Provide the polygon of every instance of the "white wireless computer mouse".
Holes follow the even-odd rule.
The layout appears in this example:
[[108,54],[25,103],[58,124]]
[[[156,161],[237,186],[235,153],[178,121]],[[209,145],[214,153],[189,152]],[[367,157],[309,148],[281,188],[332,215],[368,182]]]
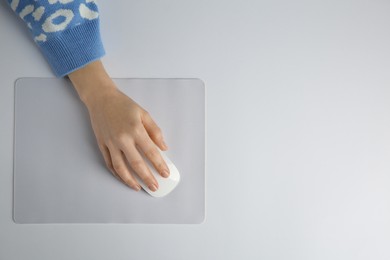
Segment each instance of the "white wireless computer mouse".
[[167,178],[162,177],[156,170],[150,161],[146,158],[142,152],[140,153],[149,168],[154,176],[158,183],[159,187],[155,192],[151,191],[142,181],[136,173],[135,176],[138,182],[145,191],[154,197],[163,197],[167,195],[175,189],[178,184],[180,180],[180,176],[179,172],[176,167],[172,162],[166,155],[164,151],[162,151],[156,146],[163,158],[167,165],[169,169],[170,173],[169,177]]

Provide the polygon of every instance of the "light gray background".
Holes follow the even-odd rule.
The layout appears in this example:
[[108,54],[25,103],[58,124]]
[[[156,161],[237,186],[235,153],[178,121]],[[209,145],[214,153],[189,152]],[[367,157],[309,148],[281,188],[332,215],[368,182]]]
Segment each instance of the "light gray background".
[[255,0],[229,1],[216,0],[198,1],[126,1],[100,1],[103,36],[108,55],[103,59],[112,77],[194,77],[203,79],[207,86],[207,151],[206,222],[201,225],[19,225],[12,222],[12,166],[14,81],[19,77],[34,76],[49,77],[53,75],[40,53],[29,38],[27,29],[6,8],[0,8],[1,62],[0,127],[0,259],[142,259],[307,259],[390,259],[390,96],[390,2],[381,0],[293,1],[286,0],[268,1]]

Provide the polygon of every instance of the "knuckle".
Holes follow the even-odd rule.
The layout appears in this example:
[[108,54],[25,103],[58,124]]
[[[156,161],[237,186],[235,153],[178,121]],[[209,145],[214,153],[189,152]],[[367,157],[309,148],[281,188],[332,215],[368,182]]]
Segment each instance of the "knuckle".
[[142,125],[138,124],[134,126],[133,131],[134,136],[137,137],[137,138],[142,136],[144,130]]
[[130,162],[130,166],[132,167],[134,171],[139,172],[141,172],[143,168],[143,164],[142,160],[134,160]]
[[163,136],[162,133],[161,129],[158,127],[156,127],[156,128],[153,132],[152,134],[158,139],[162,139]]
[[154,182],[153,178],[149,175],[145,175],[147,176],[143,176],[145,177],[141,179],[148,185],[155,183]]
[[158,159],[159,158],[159,154],[157,150],[153,149],[150,149],[146,151],[145,154],[147,157],[148,158]]
[[134,182],[132,178],[130,176],[126,175],[122,177],[125,183],[129,184],[130,186],[134,186]]
[[115,143],[120,144],[128,141],[129,137],[127,133],[125,131],[122,131],[118,132],[115,136]]
[[124,178],[123,176],[123,181],[130,187],[136,190],[138,190],[138,183],[129,176],[127,174]]
[[119,164],[115,164],[114,162],[113,166],[113,170],[114,168],[115,172],[119,173],[117,174],[124,172],[124,168],[123,165]]

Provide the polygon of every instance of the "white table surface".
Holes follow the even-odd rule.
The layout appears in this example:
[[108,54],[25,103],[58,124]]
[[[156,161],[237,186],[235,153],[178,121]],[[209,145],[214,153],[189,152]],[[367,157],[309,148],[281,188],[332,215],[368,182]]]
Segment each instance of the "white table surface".
[[14,83],[18,77],[49,77],[53,75],[43,57],[30,39],[27,28],[7,8],[4,0],[0,5],[0,161],[0,260],[39,259],[194,259],[333,259],[390,259],[390,253],[390,66],[390,2],[377,0],[299,1],[280,0],[276,1],[216,1],[126,1],[99,1],[102,23],[102,34],[107,52],[104,62],[112,77],[202,78],[207,86],[207,146],[206,221],[200,225],[128,225],[114,224],[17,225],[12,220],[12,198]]

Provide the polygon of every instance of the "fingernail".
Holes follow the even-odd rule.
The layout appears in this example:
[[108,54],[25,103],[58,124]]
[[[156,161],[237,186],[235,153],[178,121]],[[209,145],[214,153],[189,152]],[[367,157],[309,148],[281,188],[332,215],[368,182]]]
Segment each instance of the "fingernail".
[[169,177],[169,171],[167,170],[163,170],[162,172],[162,176],[165,177]]
[[149,184],[149,189],[153,191],[156,191],[157,190],[157,186],[155,184],[151,184],[150,186]]
[[133,188],[137,191],[140,191],[141,189],[141,187],[140,186],[136,186]]

